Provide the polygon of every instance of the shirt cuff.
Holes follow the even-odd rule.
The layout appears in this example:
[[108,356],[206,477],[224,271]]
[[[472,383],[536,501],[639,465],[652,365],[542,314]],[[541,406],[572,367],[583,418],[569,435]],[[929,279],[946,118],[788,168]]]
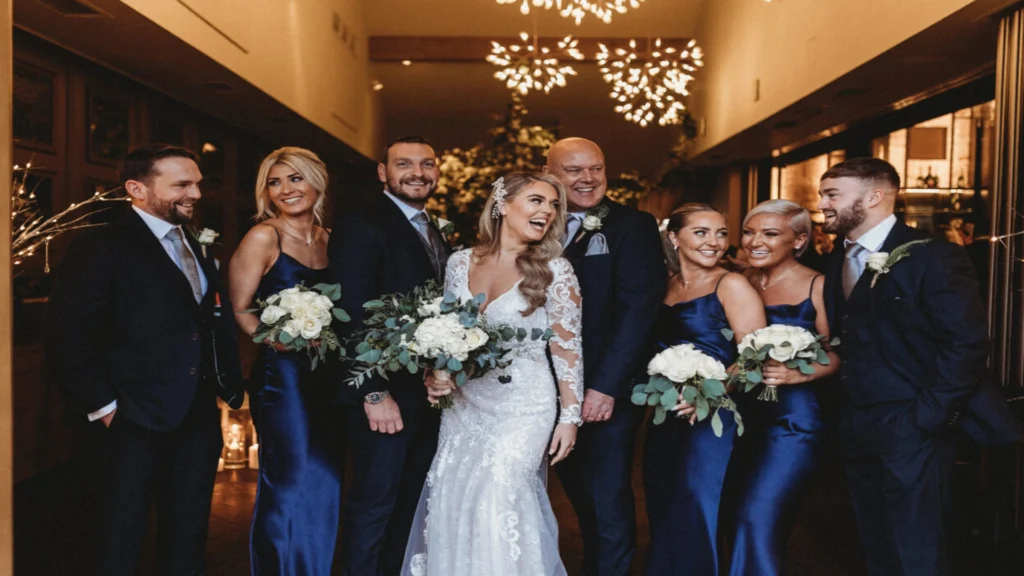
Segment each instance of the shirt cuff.
[[98,410],[88,414],[89,423],[100,419],[106,416],[111,413],[117,409],[117,402],[116,400]]

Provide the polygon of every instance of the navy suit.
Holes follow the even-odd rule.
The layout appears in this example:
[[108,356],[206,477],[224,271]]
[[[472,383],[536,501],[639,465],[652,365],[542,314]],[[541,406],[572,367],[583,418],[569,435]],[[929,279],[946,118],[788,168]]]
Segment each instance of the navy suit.
[[238,409],[243,399],[235,324],[227,294],[220,288],[218,271],[190,236],[187,240],[209,284],[202,302],[197,302],[188,281],[143,220],[131,210],[114,222],[82,233],[75,239],[57,271],[49,303],[47,354],[51,370],[74,404],[89,414],[117,400],[117,410],[105,435],[108,450],[101,462],[109,500],[103,504],[109,520],[101,533],[99,574],[134,574],[143,542],[150,499],[155,496],[159,523],[158,540],[161,574],[200,574],[203,570],[211,500],[222,443],[216,395]]
[[[825,297],[831,333],[841,339],[840,393],[842,397],[840,433],[844,451],[844,466],[870,573],[882,576],[906,575],[939,576],[949,573],[948,551],[951,489],[955,445],[950,431],[956,421],[980,443],[1009,443],[1021,437],[1020,425],[987,378],[988,343],[986,317],[978,295],[977,282],[968,255],[962,248],[940,240],[913,246],[909,255],[871,285],[875,272],[866,268],[847,300],[842,293],[843,249],[834,250],[826,279]],[[898,221],[879,250],[886,253],[923,235]]]
[[[665,289],[666,273],[656,221],[650,214],[625,207],[606,199],[601,202],[609,211],[599,230],[587,231],[581,228],[565,250],[565,255],[572,264],[580,283],[583,303],[583,343],[585,387],[617,398],[613,416],[607,422],[587,423],[581,427],[574,454],[555,467],[579,518],[584,544],[584,575],[627,575],[635,552],[635,512],[631,478],[635,434],[643,412],[630,403],[632,377],[646,359],[650,336]],[[608,253],[585,255],[598,233],[605,238]]]
[[[342,383],[349,375],[340,373],[337,378],[348,423],[349,444],[353,454],[354,476],[344,513],[343,541],[344,573],[348,576],[390,575],[399,573],[414,514],[428,470],[436,450],[440,424],[440,411],[429,408],[422,374],[399,373],[389,375],[389,379],[370,377],[359,389]],[[390,198],[380,192],[365,208],[338,211],[328,247],[331,281],[341,283],[342,295],[340,306],[350,314],[352,321],[338,328],[343,339],[360,326],[364,316],[363,303],[390,293],[406,293],[436,277],[425,243],[406,216]],[[370,430],[363,406],[365,395],[370,392],[388,390],[399,406],[404,426],[402,431],[392,435]]]

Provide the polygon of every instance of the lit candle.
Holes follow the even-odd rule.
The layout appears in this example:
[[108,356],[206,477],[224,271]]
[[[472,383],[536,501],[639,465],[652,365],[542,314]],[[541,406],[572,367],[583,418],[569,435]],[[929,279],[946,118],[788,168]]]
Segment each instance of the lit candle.
[[225,463],[223,458],[219,458],[218,460],[218,464],[217,471],[219,472],[224,470],[225,468]]
[[249,447],[249,469],[259,469],[259,461],[258,444],[255,444]]

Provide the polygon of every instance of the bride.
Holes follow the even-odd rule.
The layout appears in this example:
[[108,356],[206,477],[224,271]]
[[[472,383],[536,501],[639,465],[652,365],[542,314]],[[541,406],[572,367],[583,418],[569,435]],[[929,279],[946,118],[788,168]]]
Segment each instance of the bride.
[[[445,290],[465,300],[483,292],[486,296],[484,316],[488,322],[528,329],[552,329],[554,336],[549,342],[526,340],[512,348],[512,363],[505,372],[512,381],[499,383],[500,372],[493,371],[452,390],[428,377],[432,403],[439,395],[452,394],[454,406],[443,413],[438,448],[426,480],[406,552],[403,576],[467,576],[566,575],[558,550],[557,524],[547,496],[545,458],[553,464],[567,457],[575,444],[583,389],[580,298],[578,282],[567,260],[561,258],[560,236],[566,227],[566,192],[555,178],[540,174],[513,173],[497,181],[480,219],[478,247],[457,252],[448,261]],[[550,349],[557,385],[551,369],[546,348]]]

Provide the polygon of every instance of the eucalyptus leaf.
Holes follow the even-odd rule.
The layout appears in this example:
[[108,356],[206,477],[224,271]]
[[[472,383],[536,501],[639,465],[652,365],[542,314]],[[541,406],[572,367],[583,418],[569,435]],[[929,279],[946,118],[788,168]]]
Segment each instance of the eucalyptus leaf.
[[402,365],[410,363],[410,355],[407,349],[402,349],[398,355],[398,360]]
[[716,437],[722,437],[723,433],[723,423],[717,409],[713,414],[711,420],[711,427]]
[[280,343],[287,345],[292,343],[294,341],[295,337],[286,332],[282,330],[278,336]]
[[446,366],[449,371],[454,372],[458,372],[462,370],[463,366],[462,362],[457,359],[453,357],[449,359]]
[[371,310],[383,308],[386,304],[380,300],[372,300],[363,304],[363,308],[366,309]]
[[646,394],[645,390],[647,385],[643,384],[639,384],[635,386],[634,387],[632,393],[635,394]]
[[653,376],[651,381],[654,385],[656,390],[659,392],[665,392],[670,389],[674,389],[674,383],[665,377],[658,375]]
[[707,399],[705,397],[698,395],[695,400],[696,413],[698,420],[702,421],[707,418],[710,410],[710,406]]
[[735,334],[731,329],[727,328],[721,328],[720,333],[728,340],[733,340],[735,336]]
[[640,392],[642,393],[634,393],[631,397],[632,403],[639,406],[643,406],[647,404],[647,394]]
[[660,404],[661,398],[661,394],[656,392],[649,395],[647,401],[648,405],[652,406],[656,406]]
[[465,385],[467,381],[467,373],[460,371],[455,374],[455,379],[456,385],[461,387]]
[[818,349],[816,353],[816,359],[817,363],[826,366],[830,365],[830,359],[827,354],[823,349]]
[[333,308],[332,311],[333,316],[339,321],[344,322],[350,322],[351,318],[349,314],[344,310],[340,308]]
[[419,370],[419,366],[415,363],[414,362],[410,362],[406,364],[406,368],[408,372],[412,374],[416,374]]
[[740,413],[737,411],[733,411],[733,418],[736,424],[737,428],[737,435],[742,436],[744,432],[745,428],[743,420]]
[[435,361],[434,370],[442,370],[446,369],[447,363],[447,359],[441,354]]
[[654,415],[652,421],[653,425],[659,425],[663,423],[666,419],[667,415],[667,411],[659,406],[655,408]]
[[702,389],[706,397],[714,397],[723,396],[726,391],[724,384],[720,381],[715,379],[705,379],[702,383]]
[[814,367],[810,365],[806,360],[801,359],[799,363],[799,369],[802,374],[807,375],[811,375],[815,373]]
[[746,381],[755,385],[761,383],[763,380],[763,376],[759,370],[753,370],[745,373],[744,377]]
[[697,389],[692,386],[685,386],[682,390],[682,396],[684,400],[689,404],[693,405],[695,403],[698,393]]
[[393,361],[388,364],[387,370],[391,372],[395,372],[399,371],[402,367],[400,363],[396,361]]

